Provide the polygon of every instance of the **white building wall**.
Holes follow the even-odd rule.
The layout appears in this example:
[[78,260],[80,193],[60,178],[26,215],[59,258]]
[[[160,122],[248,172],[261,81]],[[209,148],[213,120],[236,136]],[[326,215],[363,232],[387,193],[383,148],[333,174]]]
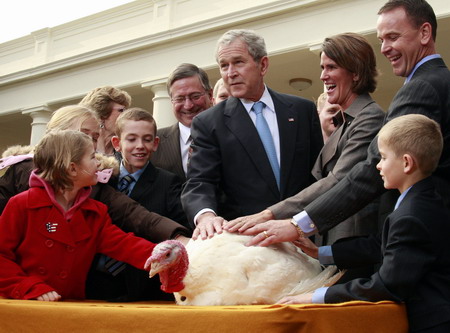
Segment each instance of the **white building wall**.
[[[269,86],[279,91],[298,95],[311,99],[317,97],[323,89],[319,79],[320,71],[317,50],[325,36],[350,31],[365,34],[376,50],[380,72],[379,87],[374,96],[381,106],[387,107],[394,93],[402,83],[402,79],[393,76],[389,64],[379,53],[375,30],[378,9],[384,4],[384,0],[156,0],[139,0],[109,10],[52,28],[43,29],[18,39],[0,44],[0,151],[12,144],[29,144],[31,137],[31,119],[29,109],[48,113],[64,105],[77,103],[89,91],[97,86],[112,85],[126,90],[133,96],[133,105],[142,107],[153,112],[154,103],[159,103],[154,114],[159,127],[167,126],[174,122],[170,102],[162,86],[172,70],[181,62],[191,62],[208,71],[212,85],[219,77],[214,57],[215,43],[222,33],[231,28],[247,28],[254,29],[265,38],[270,58],[270,66],[266,81]],[[450,59],[448,42],[450,7],[448,0],[429,0],[439,18],[438,45],[445,61]],[[313,80],[312,88],[301,92],[295,91],[288,85],[289,79],[303,77]]]

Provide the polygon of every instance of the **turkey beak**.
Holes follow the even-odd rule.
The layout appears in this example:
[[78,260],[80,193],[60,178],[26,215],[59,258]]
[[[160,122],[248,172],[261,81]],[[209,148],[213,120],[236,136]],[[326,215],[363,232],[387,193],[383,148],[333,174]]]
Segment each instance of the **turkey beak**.
[[157,262],[153,262],[151,265],[149,275],[150,279],[151,278],[157,274],[161,271],[163,270],[163,265],[161,263]]

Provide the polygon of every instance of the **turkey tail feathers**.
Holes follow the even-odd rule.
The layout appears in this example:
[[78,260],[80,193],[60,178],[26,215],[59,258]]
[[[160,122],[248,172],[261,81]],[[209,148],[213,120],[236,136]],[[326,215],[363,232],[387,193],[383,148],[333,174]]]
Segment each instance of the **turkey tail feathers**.
[[345,270],[336,272],[338,268],[335,266],[327,266],[320,274],[316,276],[302,281],[291,290],[286,296],[290,296],[308,293],[310,293],[321,287],[327,287],[332,285],[336,283],[342,276],[345,272]]

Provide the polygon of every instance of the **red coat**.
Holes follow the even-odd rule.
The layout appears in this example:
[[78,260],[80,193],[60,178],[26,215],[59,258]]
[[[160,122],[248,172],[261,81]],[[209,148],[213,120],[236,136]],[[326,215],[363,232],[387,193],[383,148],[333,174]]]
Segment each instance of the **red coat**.
[[[85,295],[85,280],[93,258],[96,253],[102,253],[141,269],[153,250],[154,244],[149,242],[130,233],[126,233],[111,223],[105,205],[87,197],[75,210],[72,217],[67,220],[61,210],[56,207],[43,187],[34,187],[11,198],[0,218],[0,295],[10,298],[21,299],[33,299],[47,292],[55,290],[65,299],[83,299]],[[57,224],[54,232],[47,231]]]

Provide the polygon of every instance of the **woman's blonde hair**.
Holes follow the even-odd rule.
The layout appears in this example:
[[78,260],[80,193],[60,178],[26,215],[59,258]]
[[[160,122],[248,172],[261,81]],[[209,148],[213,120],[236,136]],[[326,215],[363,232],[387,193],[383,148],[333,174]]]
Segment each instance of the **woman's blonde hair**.
[[91,137],[79,131],[71,130],[55,130],[46,134],[35,148],[33,159],[37,174],[52,185],[55,191],[64,190],[69,190],[73,188],[73,181],[70,176],[69,171],[71,162],[78,164],[86,153],[88,148],[93,145]]
[[54,130],[60,130],[75,129],[80,130],[83,122],[93,117],[100,125],[100,120],[96,112],[90,108],[86,106],[78,105],[68,105],[60,108],[53,113],[51,118],[47,125],[47,132]]

